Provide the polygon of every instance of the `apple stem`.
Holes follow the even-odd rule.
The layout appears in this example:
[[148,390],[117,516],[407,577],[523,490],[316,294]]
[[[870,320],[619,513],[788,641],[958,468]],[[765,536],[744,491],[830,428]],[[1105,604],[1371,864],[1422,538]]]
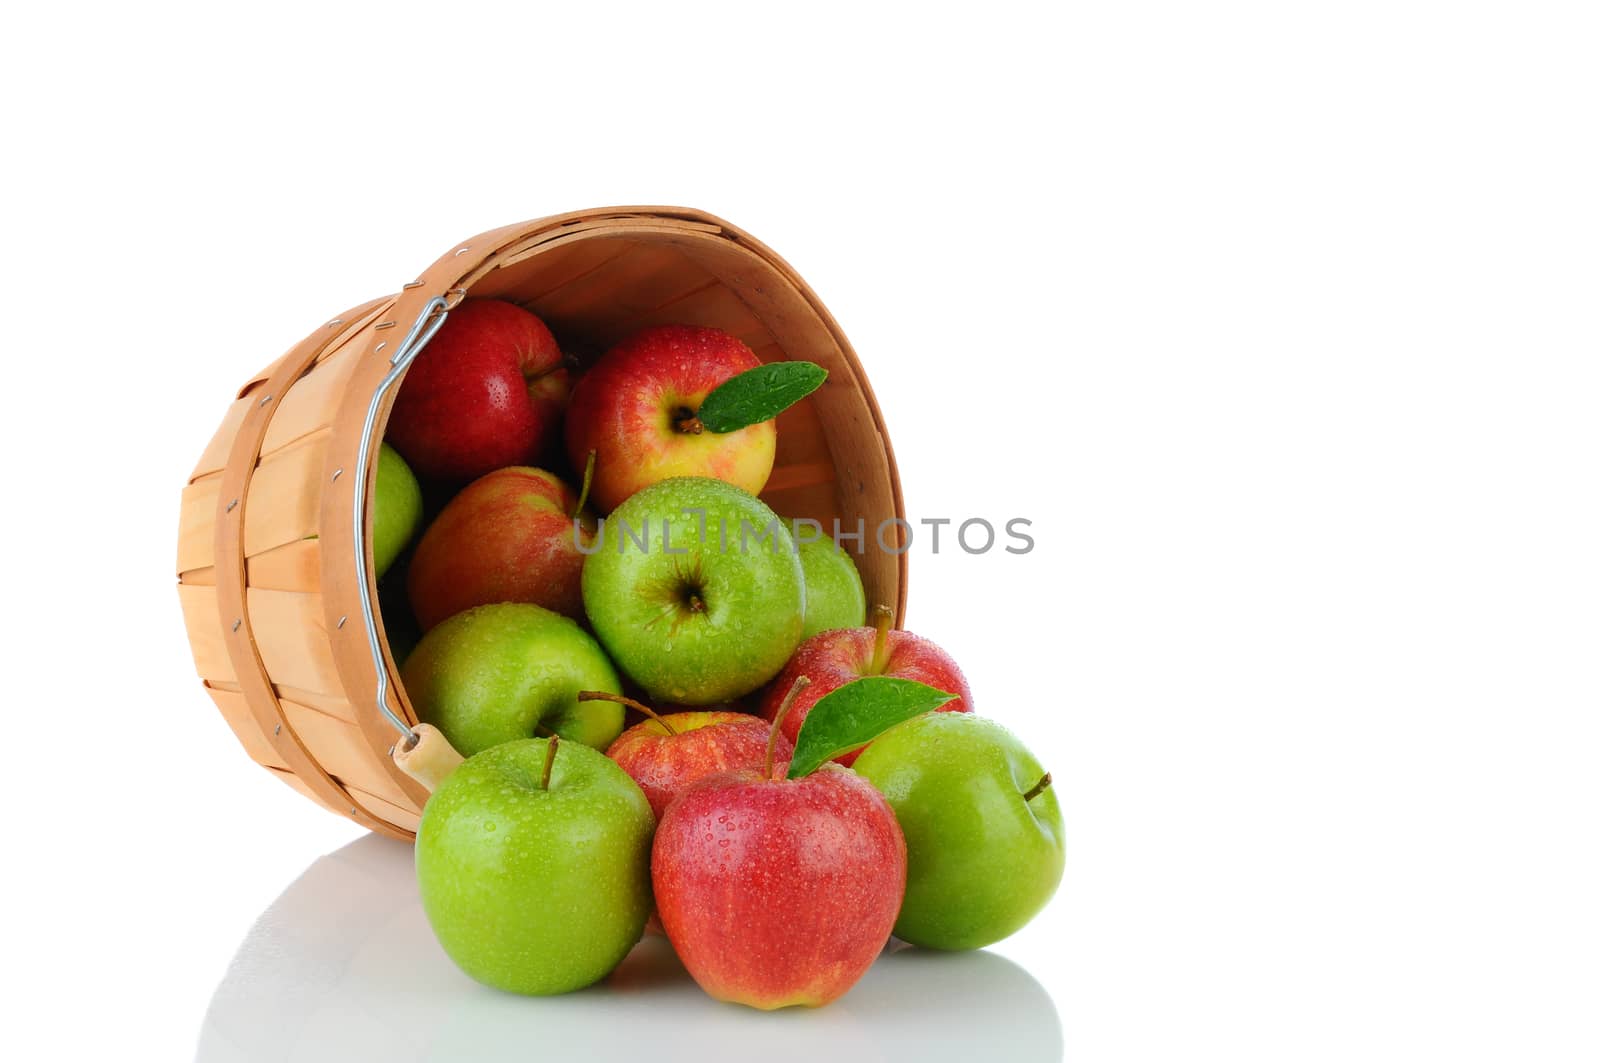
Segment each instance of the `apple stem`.
[[600,700],[616,703],[637,710],[662,727],[670,736],[678,733],[663,717],[646,705],[630,697],[602,691],[582,691],[577,696],[578,702]]
[[559,736],[553,733],[547,741],[546,753],[541,776],[540,785],[541,790],[548,790],[554,761],[560,741]]
[[893,612],[888,606],[878,605],[873,609],[873,622],[875,629],[874,648],[868,674],[882,675],[888,663],[888,636],[893,620]]
[[788,691],[774,716],[771,726],[765,754],[763,778],[771,780],[777,736],[781,733],[782,724],[794,705],[799,695],[810,682],[808,676],[802,675],[797,677]]
[[597,452],[594,448],[588,452],[577,503],[571,516],[574,520],[578,520],[584,509],[592,484],[595,469]]
[[686,407],[680,407],[674,411],[673,427],[677,432],[687,434],[701,434],[705,428],[698,418],[695,412]]
[[1029,790],[1024,795],[1024,802],[1030,801],[1041,793],[1051,785],[1052,781],[1050,773],[1046,772],[1038,782]]

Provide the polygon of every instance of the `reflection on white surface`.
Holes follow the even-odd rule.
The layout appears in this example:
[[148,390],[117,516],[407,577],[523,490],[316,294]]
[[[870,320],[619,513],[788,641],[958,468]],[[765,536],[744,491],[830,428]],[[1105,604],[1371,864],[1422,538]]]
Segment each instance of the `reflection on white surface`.
[[561,997],[525,999],[476,985],[453,966],[432,937],[419,904],[408,846],[371,835],[317,860],[261,916],[237,952],[209,1007],[199,1038],[199,1063],[271,1060],[408,1061],[529,1060],[569,1047],[574,1061],[694,1059],[818,1060],[824,1052],[855,1061],[992,1059],[1023,1062],[1060,1060],[1063,1038],[1054,1005],[1042,987],[1021,967],[992,953],[939,954],[900,946],[883,956],[849,994],[825,1008],[764,1013],[711,1000],[693,983],[663,938],[647,936],[608,980],[593,988]]

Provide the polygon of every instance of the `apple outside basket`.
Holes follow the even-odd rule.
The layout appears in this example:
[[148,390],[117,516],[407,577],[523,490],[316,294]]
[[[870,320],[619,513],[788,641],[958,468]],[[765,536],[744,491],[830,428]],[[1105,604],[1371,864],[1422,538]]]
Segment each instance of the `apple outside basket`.
[[566,213],[496,229],[453,247],[399,293],[362,304],[333,318],[243,385],[182,491],[177,564],[180,601],[197,670],[206,690],[252,760],[308,797],[370,829],[399,839],[413,838],[427,791],[393,762],[390,749],[418,723],[389,650],[376,600],[370,535],[377,446],[405,369],[454,306],[467,296],[511,299],[541,316],[567,348],[599,351],[640,327],[670,323],[719,327],[741,339],[764,361],[809,359],[830,371],[825,386],[780,416],[776,464],[762,497],[782,517],[812,519],[850,533],[864,520],[867,541],[853,546],[869,602],[892,605],[899,623],[906,595],[906,556],[877,547],[879,523],[905,517],[901,489],[883,419],[856,354],[828,310],[792,268],[758,240],[712,215],[678,207],[622,207]]

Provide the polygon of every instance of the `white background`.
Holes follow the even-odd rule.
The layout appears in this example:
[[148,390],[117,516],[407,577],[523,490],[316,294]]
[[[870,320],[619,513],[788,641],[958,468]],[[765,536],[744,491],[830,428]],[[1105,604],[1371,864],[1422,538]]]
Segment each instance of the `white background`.
[[[1418,2],[886,6],[539,5],[32,5],[8,15],[0,65],[5,127],[3,416],[5,607],[4,1026],[9,1058],[188,1059],[213,996],[256,918],[315,860],[360,835],[250,766],[191,673],[171,571],[180,486],[239,383],[333,313],[399,286],[460,239],[509,221],[586,206],[651,202],[700,206],[747,228],[790,260],[835,312],[863,357],[893,433],[912,517],[1031,517],[1039,546],[1028,557],[913,554],[909,623],[962,661],[983,711],[1019,731],[1053,771],[1066,814],[1070,862],[1055,904],[1029,928],[939,984],[877,975],[868,1029],[903,1029],[965,1010],[1002,1059],[1019,1023],[1075,1060],[1594,1059],[1600,1051],[1600,683],[1600,416],[1600,169],[1596,24],[1589,4]],[[421,992],[385,996],[337,964],[261,992],[257,1017],[298,1053],[399,1058],[374,1030],[412,1030],[441,1059],[476,1029],[520,1050],[629,1023],[628,1002],[456,1013],[441,1034]],[[759,1027],[677,989],[695,1018],[671,1036],[715,1059],[800,1037],[802,1019]],[[234,979],[316,965],[327,936],[290,922],[235,963]],[[386,870],[351,896],[336,882],[309,909],[407,894],[405,859],[357,846]],[[438,993],[478,998],[414,938],[404,947]],[[296,1027],[329,980],[367,1008]],[[1012,1012],[985,993],[995,969],[1029,991]],[[202,1058],[288,1057],[266,1039]],[[807,1045],[849,1057],[819,1020]],[[641,1021],[639,1056],[665,1043]]]

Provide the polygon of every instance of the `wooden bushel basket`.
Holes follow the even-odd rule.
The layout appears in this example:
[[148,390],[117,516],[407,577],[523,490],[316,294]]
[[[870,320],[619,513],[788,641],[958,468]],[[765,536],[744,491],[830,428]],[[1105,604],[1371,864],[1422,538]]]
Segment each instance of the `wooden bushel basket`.
[[[647,324],[679,323],[718,327],[742,339],[764,361],[805,358],[830,371],[824,387],[780,416],[776,465],[762,497],[783,517],[817,519],[826,530],[866,531],[865,544],[852,543],[870,602],[894,605],[897,622],[904,610],[906,558],[877,544],[880,523],[904,517],[900,486],[881,414],[855,353],[824,305],[784,261],[746,233],[710,215],[683,208],[631,207],[579,211],[496,229],[454,247],[397,294],[360,305],[330,320],[242,387],[183,490],[177,561],[180,599],[197,670],[212,698],[252,759],[307,797],[375,831],[406,840],[413,837],[427,792],[393,763],[389,750],[416,716],[402,689],[376,607],[370,539],[376,449],[403,371],[390,360],[419,348],[443,314],[468,295],[514,300],[542,316],[565,346],[597,351]],[[903,523],[883,534],[894,547]]]

